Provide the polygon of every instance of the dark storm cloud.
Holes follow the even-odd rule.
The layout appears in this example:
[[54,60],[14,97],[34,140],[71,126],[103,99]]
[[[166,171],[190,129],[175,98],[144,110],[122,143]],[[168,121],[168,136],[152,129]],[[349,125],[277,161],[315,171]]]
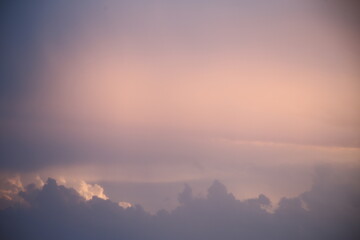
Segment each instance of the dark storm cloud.
[[215,181],[208,190],[207,198],[194,197],[190,187],[186,185],[184,191],[179,194],[180,206],[171,212],[161,210],[156,215],[152,215],[143,210],[140,205],[124,209],[109,200],[104,200],[94,197],[91,201],[86,201],[78,195],[76,191],[57,184],[55,180],[49,179],[41,190],[30,185],[19,195],[23,198],[25,203],[0,211],[1,230],[0,234],[5,239],[156,239],[252,239],[256,240],[263,239],[317,239],[358,239],[360,235],[359,229],[360,193],[358,186],[354,182],[354,173],[348,173],[348,182],[341,178],[337,178],[332,170],[323,167],[319,169],[312,189],[294,198],[283,198],[274,213],[270,213],[264,209],[270,209],[271,203],[267,197],[261,194],[258,198],[240,201],[231,194],[221,182]]

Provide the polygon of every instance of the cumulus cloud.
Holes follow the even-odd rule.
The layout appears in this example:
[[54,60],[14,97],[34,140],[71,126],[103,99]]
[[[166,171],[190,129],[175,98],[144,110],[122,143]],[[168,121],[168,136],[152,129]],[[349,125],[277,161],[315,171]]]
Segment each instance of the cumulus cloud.
[[123,208],[128,208],[132,206],[132,204],[128,202],[121,201],[117,203],[119,204],[118,205]]
[[0,209],[3,209],[10,206],[15,202],[18,202],[22,200],[20,199],[18,195],[20,191],[24,190],[24,188],[19,175],[15,175],[15,176],[8,177],[4,176],[0,178]]
[[[44,188],[45,184],[41,177],[37,175],[30,180],[31,184],[24,188],[22,178],[20,175],[12,175],[8,176],[5,176],[0,179],[0,209],[3,209],[12,205],[16,204],[23,203],[23,198],[29,190],[42,189]],[[104,192],[104,188],[97,184],[92,184],[88,183],[83,180],[75,179],[70,179],[68,180],[63,177],[58,177],[55,181],[57,185],[62,185],[67,188],[75,190],[79,195],[86,200],[89,200],[95,197],[102,199],[107,200],[108,198]],[[123,205],[128,207],[132,204],[124,202]],[[46,187],[49,184],[48,180]],[[52,182],[50,179],[50,184]]]
[[32,185],[28,186],[19,194],[27,204],[14,206],[0,211],[0,235],[6,239],[118,239],[229,239],[265,239],[269,240],[294,239],[350,239],[359,239],[360,235],[359,227],[360,213],[360,190],[357,183],[358,178],[355,171],[339,173],[325,167],[321,167],[317,171],[312,189],[293,198],[283,198],[276,209],[272,211],[267,210],[272,204],[266,196],[261,194],[256,198],[240,201],[235,198],[220,181],[216,181],[210,186],[206,197],[194,197],[191,188],[188,184],[179,195],[180,206],[172,211],[161,210],[156,214],[150,214],[138,205],[131,206],[120,204],[94,196],[88,201],[74,189],[58,185],[55,180],[49,178],[43,188],[39,189]]
[[104,194],[104,190],[100,185],[96,184],[89,184],[82,180],[80,180],[74,187],[77,192],[83,197],[87,200],[89,200],[93,198],[95,196],[97,197],[105,200],[109,198]]
[[0,198],[4,198],[10,200],[18,193],[22,190],[24,189],[19,175],[16,175],[16,176],[5,179],[1,179],[0,192]]

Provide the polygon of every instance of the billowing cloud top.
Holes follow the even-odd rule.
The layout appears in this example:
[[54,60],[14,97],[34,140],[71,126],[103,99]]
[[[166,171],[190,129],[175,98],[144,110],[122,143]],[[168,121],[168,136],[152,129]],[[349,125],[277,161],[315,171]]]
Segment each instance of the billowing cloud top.
[[347,171],[347,181],[342,177],[335,177],[331,169],[324,167],[318,169],[312,189],[294,198],[283,198],[276,209],[271,209],[271,202],[265,195],[261,194],[256,198],[241,201],[236,199],[221,182],[215,180],[208,190],[207,197],[201,198],[193,196],[191,188],[188,184],[179,195],[180,206],[172,211],[161,210],[156,214],[149,214],[139,205],[124,208],[113,202],[95,197],[89,200],[82,197],[73,189],[58,185],[55,180],[49,178],[44,186],[40,190],[31,184],[18,194],[24,201],[0,212],[0,235],[6,239],[142,239],[195,239],[199,240],[218,239],[252,239],[256,240],[267,239],[279,240],[296,239],[311,239],[316,240],[343,239],[354,240],[360,237],[359,225],[360,207],[360,191],[356,184],[358,178],[353,171]]

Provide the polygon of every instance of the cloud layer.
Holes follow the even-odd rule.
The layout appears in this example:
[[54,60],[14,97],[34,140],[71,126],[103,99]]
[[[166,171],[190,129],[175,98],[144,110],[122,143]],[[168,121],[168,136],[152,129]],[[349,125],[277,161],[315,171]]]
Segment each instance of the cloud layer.
[[337,239],[359,239],[360,235],[359,227],[360,213],[360,191],[357,184],[358,178],[354,171],[340,172],[326,167],[322,167],[317,170],[312,189],[294,198],[283,198],[275,210],[266,195],[261,194],[256,198],[241,201],[236,199],[221,182],[216,181],[210,186],[206,197],[197,197],[193,196],[191,187],[187,184],[178,197],[180,206],[172,211],[161,210],[156,214],[149,214],[139,205],[124,208],[113,202],[95,197],[88,201],[82,197],[73,189],[58,185],[54,179],[49,178],[44,186],[40,189],[31,184],[18,194],[24,201],[4,210],[0,211],[0,235],[5,239],[144,239],[195,239],[199,240],[220,239],[252,239],[256,240],[265,239],[269,240],[306,239],[322,240]]

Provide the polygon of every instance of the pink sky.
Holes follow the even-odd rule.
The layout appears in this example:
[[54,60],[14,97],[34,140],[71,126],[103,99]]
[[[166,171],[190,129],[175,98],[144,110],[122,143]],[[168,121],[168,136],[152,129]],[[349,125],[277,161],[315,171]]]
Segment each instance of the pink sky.
[[[131,193],[131,186],[144,184],[163,185],[174,185],[177,190],[186,182],[195,185],[195,191],[215,179],[222,180],[237,197],[244,198],[256,196],[261,192],[276,200],[283,196],[294,196],[310,187],[312,174],[316,166],[327,164],[341,167],[359,164],[360,148],[359,81],[354,39],[327,11],[310,1],[278,1],[269,4],[255,2],[243,3],[213,1],[208,4],[172,1],[149,3],[107,1],[101,4],[90,1],[87,8],[73,6],[68,10],[66,3],[49,4],[49,11],[38,11],[40,22],[34,22],[34,42],[37,57],[30,77],[35,79],[25,94],[10,101],[10,107],[15,117],[4,114],[2,130],[8,135],[28,144],[38,152],[44,151],[42,144],[49,144],[57,149],[59,145],[72,149],[63,156],[59,155],[48,161],[38,160],[28,167],[6,167],[12,164],[5,162],[2,171],[4,176],[19,174],[25,182],[32,182],[38,175],[42,178],[52,177],[72,182],[104,183],[112,187],[105,188],[105,194],[119,201],[139,202],[152,211],[160,208],[154,199]],[[161,195],[170,199],[162,207],[169,208],[176,206],[176,195],[165,187]],[[71,20],[69,24],[63,16],[68,16]]]

